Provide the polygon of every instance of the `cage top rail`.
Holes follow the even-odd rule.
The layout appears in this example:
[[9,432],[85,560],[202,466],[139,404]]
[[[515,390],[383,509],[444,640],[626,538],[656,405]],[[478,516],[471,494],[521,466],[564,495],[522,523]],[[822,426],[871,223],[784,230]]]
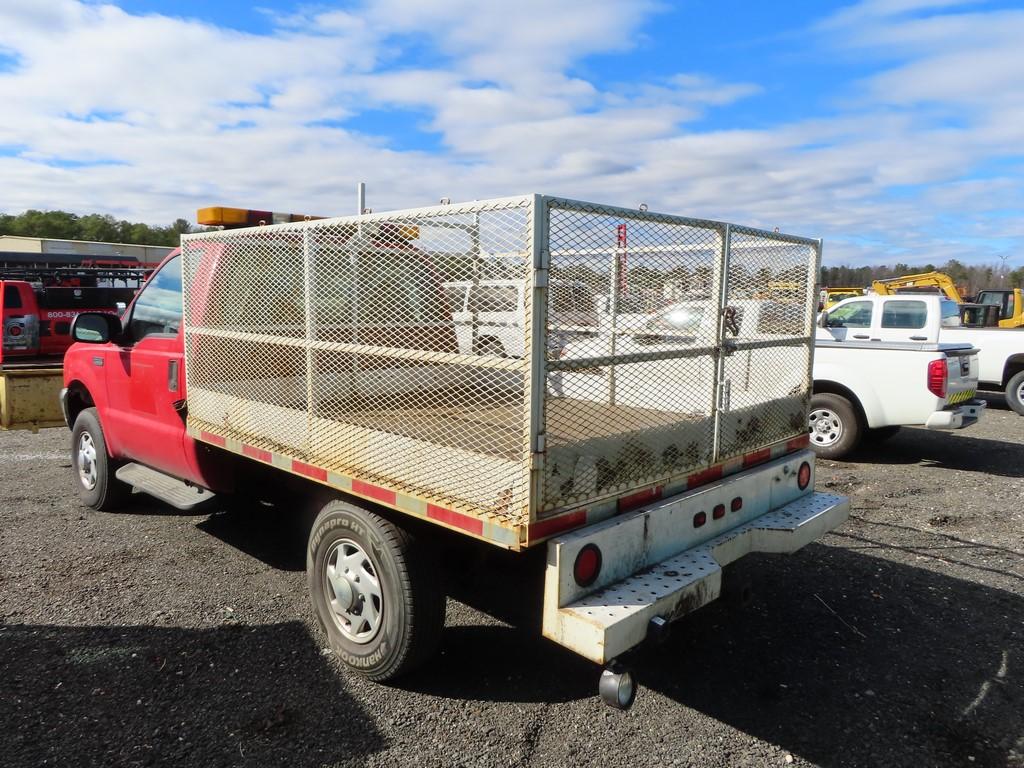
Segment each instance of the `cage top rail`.
[[[703,219],[562,197],[534,193],[530,194],[392,210],[378,212],[263,225],[256,227],[185,234],[181,236],[183,241],[208,239],[212,236],[243,233],[255,228],[267,231],[290,231],[348,224],[361,224],[392,221],[397,218],[425,218],[467,214],[510,208],[528,207],[536,201],[557,208],[581,209],[629,220],[673,224],[723,232],[727,229],[734,235],[754,236],[789,244],[820,246],[821,240],[717,220]],[[439,221],[436,225],[441,228],[462,229],[473,225]],[[743,247],[741,243],[733,243],[732,248]],[[435,226],[421,221],[419,226]]]

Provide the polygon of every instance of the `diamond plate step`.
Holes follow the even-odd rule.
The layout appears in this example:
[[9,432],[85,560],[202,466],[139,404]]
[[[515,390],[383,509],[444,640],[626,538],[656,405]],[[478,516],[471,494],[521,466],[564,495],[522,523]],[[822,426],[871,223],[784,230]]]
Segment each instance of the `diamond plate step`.
[[161,500],[182,511],[187,511],[217,496],[212,491],[188,485],[182,480],[137,463],[128,463],[117,470],[115,474],[118,479],[140,491]]

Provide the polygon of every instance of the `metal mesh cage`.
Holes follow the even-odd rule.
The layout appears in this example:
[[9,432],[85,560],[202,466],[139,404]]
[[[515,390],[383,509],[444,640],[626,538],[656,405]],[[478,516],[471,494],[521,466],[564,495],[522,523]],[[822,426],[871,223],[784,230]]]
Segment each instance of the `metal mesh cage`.
[[186,362],[190,426],[510,527],[670,479],[803,431],[813,326],[813,293],[819,249],[817,242],[710,222],[539,196],[529,196],[388,213],[191,235],[183,238]]

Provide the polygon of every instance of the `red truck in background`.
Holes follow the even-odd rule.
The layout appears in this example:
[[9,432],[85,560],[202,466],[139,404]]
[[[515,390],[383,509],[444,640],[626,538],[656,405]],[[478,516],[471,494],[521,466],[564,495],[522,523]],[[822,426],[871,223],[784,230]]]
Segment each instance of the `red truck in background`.
[[25,428],[34,429],[61,424],[61,415],[57,405],[63,355],[73,342],[70,331],[74,318],[82,312],[119,313],[130,303],[149,270],[141,265],[126,266],[122,263],[104,263],[84,259],[79,266],[22,265],[0,262],[0,429]]
[[[317,221],[288,214],[218,209],[199,224],[238,225],[238,230],[185,235],[122,314],[79,313],[70,329],[76,343],[65,356],[60,405],[71,434],[71,466],[80,500],[96,510],[114,509],[136,489],[185,511],[222,492],[255,503],[269,498],[318,511],[307,542],[307,574],[313,607],[332,648],[349,669],[378,682],[392,680],[425,662],[438,647],[445,620],[445,584],[439,572],[455,538],[511,552],[533,551],[545,586],[535,597],[546,637],[605,667],[598,686],[602,700],[619,710],[631,706],[637,687],[621,659],[642,643],[664,637],[671,623],[720,596],[723,567],[750,552],[791,553],[843,522],[850,510],[846,498],[814,491],[814,460],[805,429],[821,241],[724,224],[535,195]],[[579,328],[555,329],[548,271],[593,274],[615,294],[622,284],[624,219],[642,233],[630,247],[629,263],[649,270],[658,296],[678,268],[710,263],[721,281],[734,259],[770,269],[803,286],[792,307],[800,322],[768,326],[747,339],[723,320],[696,343],[668,338],[643,353],[615,353],[620,302]],[[443,285],[469,279],[474,286],[489,277],[515,281],[527,295],[514,323],[525,336],[521,355],[470,344],[460,345]],[[744,376],[730,355],[777,348],[798,350],[802,387],[782,379],[730,401],[729,382]],[[738,279],[700,298],[709,316],[726,319],[758,287]],[[611,383],[606,392],[566,395],[558,381],[577,372]],[[583,340],[583,354],[570,360],[561,355],[562,334]],[[657,405],[635,405],[645,387],[655,389]],[[620,371],[638,365],[663,376],[626,376]],[[681,380],[699,395],[680,397]],[[611,352],[594,351],[610,334]]]

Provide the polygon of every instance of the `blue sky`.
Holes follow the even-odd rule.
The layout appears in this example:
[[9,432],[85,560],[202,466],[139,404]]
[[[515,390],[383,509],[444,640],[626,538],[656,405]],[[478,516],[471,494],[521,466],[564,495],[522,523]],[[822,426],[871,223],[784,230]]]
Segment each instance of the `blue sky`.
[[1024,12],[1019,3],[946,0],[755,3],[733,0],[666,3],[651,0],[525,1],[499,6],[465,0],[381,0],[317,4],[130,0],[111,4],[73,0],[15,0],[0,7],[0,100],[11,108],[0,128],[0,212],[32,207],[104,212],[158,223],[193,216],[195,207],[223,204],[334,214],[350,212],[355,182],[365,180],[374,210],[536,191],[752,224],[825,238],[827,263],[942,262],[948,259],[1021,265],[1024,227]]

